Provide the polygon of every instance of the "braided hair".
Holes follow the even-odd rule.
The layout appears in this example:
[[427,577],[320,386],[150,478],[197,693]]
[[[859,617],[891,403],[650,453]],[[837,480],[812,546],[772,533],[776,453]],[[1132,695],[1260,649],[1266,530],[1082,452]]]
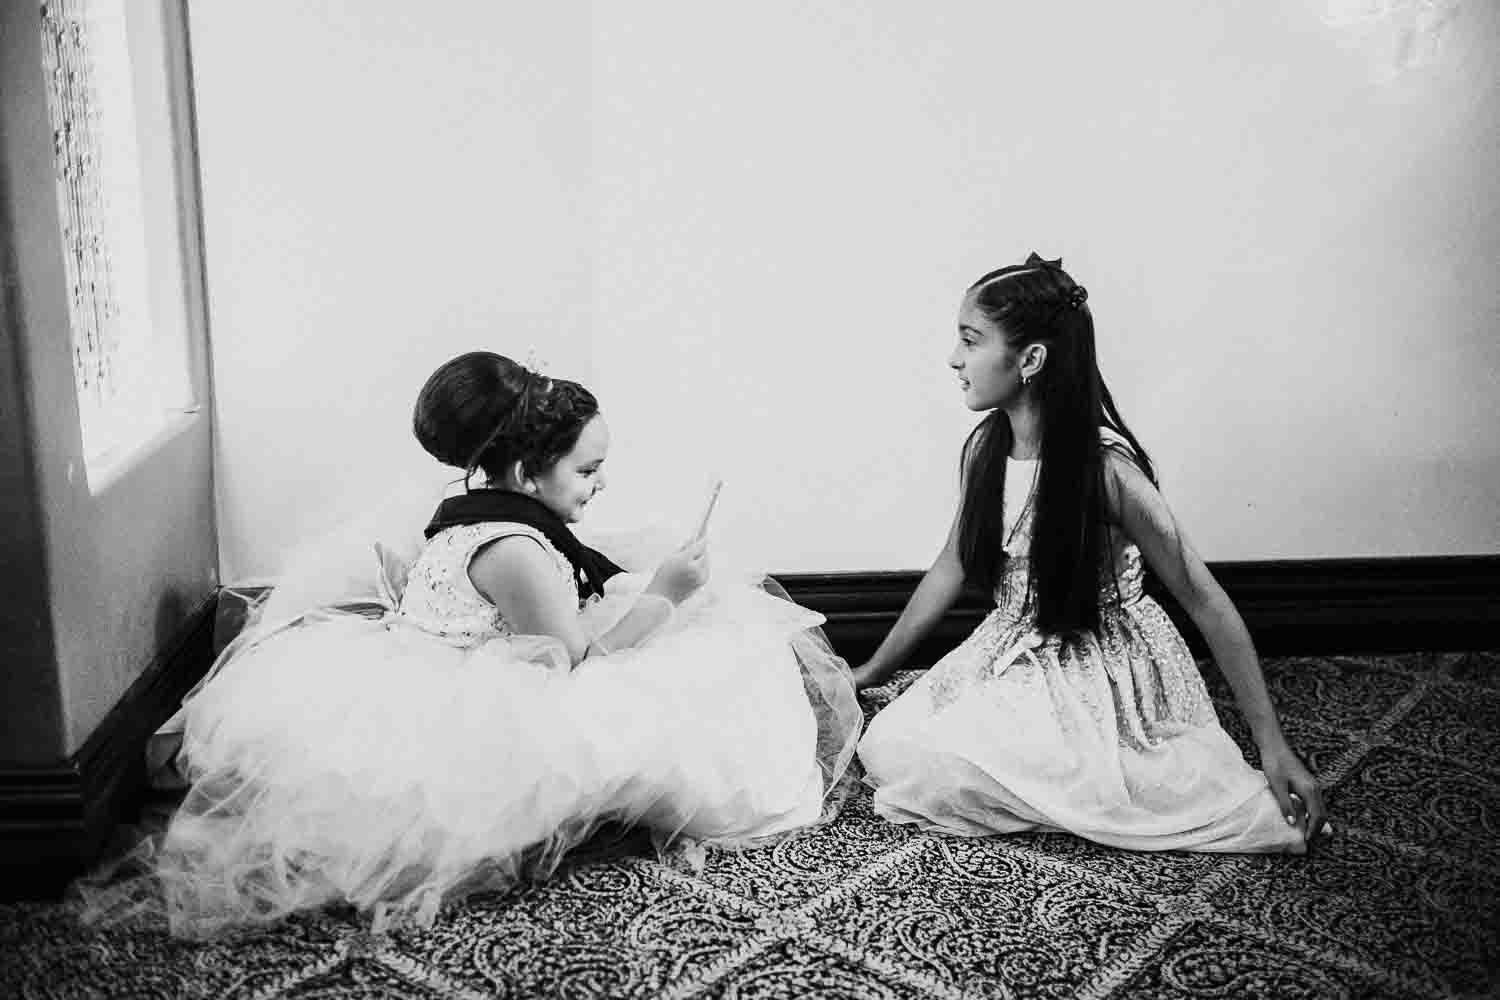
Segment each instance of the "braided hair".
[[413,432],[423,448],[442,463],[465,470],[465,484],[477,469],[493,480],[502,479],[506,470],[519,461],[523,477],[543,474],[574,447],[584,426],[600,411],[593,393],[576,382],[547,378],[497,353],[480,351],[463,354],[440,366],[427,380],[418,395],[413,416]]

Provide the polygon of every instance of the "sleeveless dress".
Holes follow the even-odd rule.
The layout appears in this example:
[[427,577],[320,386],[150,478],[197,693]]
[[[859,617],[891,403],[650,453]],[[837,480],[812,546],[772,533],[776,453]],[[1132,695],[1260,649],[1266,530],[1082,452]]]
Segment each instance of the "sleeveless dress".
[[1301,853],[1305,848],[1300,832],[1287,825],[1262,773],[1252,768],[1222,727],[1187,645],[1161,607],[1144,593],[1141,554],[1117,529],[1110,532],[1110,564],[1100,570],[1100,628],[1070,641],[1039,634],[1028,588],[1030,497],[1039,462],[1008,459],[1002,521],[1008,565],[995,595],[996,606],[973,632],[874,718],[858,748],[878,814],[890,821],[961,836],[1063,830],[1103,844],[1126,849]]
[[[194,937],[275,920],[296,910],[341,902],[371,914],[376,930],[398,923],[430,924],[443,902],[547,874],[602,822],[648,825],[662,844],[675,837],[751,845],[830,817],[824,802],[851,757],[861,721],[847,667],[821,639],[819,615],[753,587],[709,586],[679,607],[667,625],[637,648],[586,659],[571,669],[563,644],[551,637],[518,635],[473,587],[466,569],[480,547],[502,538],[524,535],[550,554],[559,578],[574,587],[574,569],[540,531],[522,524],[486,523],[449,528],[427,542],[402,581],[388,581],[390,607],[377,617],[321,608],[282,624],[263,620],[228,648],[163,733],[181,733],[175,765],[190,787],[164,833],[144,846],[146,867],[173,933]],[[600,633],[628,609],[649,580],[623,572],[580,612],[587,632]],[[92,909],[104,917],[121,902],[101,895]]]

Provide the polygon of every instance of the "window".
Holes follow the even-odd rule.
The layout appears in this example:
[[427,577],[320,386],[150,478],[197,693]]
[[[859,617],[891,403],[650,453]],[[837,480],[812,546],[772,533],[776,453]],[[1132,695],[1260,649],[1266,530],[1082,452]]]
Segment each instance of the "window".
[[111,469],[146,447],[193,405],[182,298],[166,286],[180,287],[180,263],[169,256],[179,246],[175,212],[149,213],[148,162],[142,158],[142,145],[171,143],[170,130],[140,132],[139,97],[159,81],[151,72],[161,61],[146,57],[132,63],[132,45],[150,47],[149,26],[141,23],[152,4],[137,5],[127,13],[128,0],[49,0],[41,6],[44,63],[53,136],[81,426],[91,488],[99,489]]

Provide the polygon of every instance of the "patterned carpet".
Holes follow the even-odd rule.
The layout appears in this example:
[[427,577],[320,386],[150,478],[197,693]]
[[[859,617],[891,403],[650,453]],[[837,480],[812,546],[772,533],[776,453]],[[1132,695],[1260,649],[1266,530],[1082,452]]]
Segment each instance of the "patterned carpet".
[[[580,862],[562,879],[511,896],[472,899],[429,931],[373,939],[343,914],[316,914],[235,943],[186,944],[149,931],[97,933],[75,927],[64,904],[0,905],[0,997],[314,998],[565,997],[885,998],[889,997],[1398,998],[1500,996],[1500,655],[1487,653],[1269,660],[1265,667],[1290,737],[1327,786],[1338,834],[1310,859],[1125,854],[1056,835],[967,840],[917,834],[874,818],[866,791],[855,790],[836,824],[759,853],[710,853],[701,871],[632,854]],[[1204,667],[1227,727],[1243,741],[1243,727],[1217,671]],[[875,694],[879,705],[912,677],[909,673]]]

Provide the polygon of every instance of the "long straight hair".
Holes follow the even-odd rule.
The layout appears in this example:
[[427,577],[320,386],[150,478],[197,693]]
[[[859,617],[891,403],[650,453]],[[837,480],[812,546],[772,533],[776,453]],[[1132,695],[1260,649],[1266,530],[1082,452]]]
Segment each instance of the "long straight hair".
[[[1147,453],[1123,420],[1097,366],[1093,319],[1086,302],[1087,293],[1061,268],[1061,261],[1045,261],[1033,254],[1026,263],[990,272],[969,287],[980,310],[996,325],[1014,350],[1037,342],[1047,346],[1046,361],[1030,386],[1040,408],[1041,444],[1028,563],[1028,585],[1035,607],[1037,628],[1049,636],[1096,630],[1100,622],[1099,599],[1100,574],[1106,553],[1107,512],[1101,428],[1109,428],[1130,445],[1129,457],[1154,484],[1155,472]],[[965,444],[963,494],[959,525],[959,555],[968,582],[992,593],[1006,572],[1002,513],[1006,466],[1014,435],[1006,412],[996,408],[975,428]]]

